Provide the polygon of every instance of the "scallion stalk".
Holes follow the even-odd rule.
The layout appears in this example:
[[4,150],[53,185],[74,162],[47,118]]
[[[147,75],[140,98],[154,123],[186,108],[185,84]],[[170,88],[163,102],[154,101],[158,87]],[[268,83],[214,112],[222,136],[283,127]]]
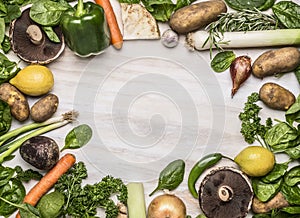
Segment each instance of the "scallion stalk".
[[189,48],[197,50],[207,50],[215,48],[223,49],[224,48],[253,48],[260,47],[281,46],[285,46],[300,45],[300,29],[277,29],[275,30],[249,31],[245,32],[226,32],[222,33],[217,41],[211,42],[209,37],[209,33],[206,31],[198,31],[187,34],[186,43]]
[[[7,157],[9,156],[23,144],[24,142],[32,137],[40,135],[50,131],[61,127],[71,122],[76,118],[78,114],[73,112],[69,112],[64,114],[59,117],[49,119],[49,120],[42,123],[32,123],[14,130],[13,130],[2,136],[1,135],[1,140],[5,140],[6,141],[17,136],[22,133],[24,133],[30,131],[31,132],[8,143],[4,145],[5,149],[1,155],[0,158],[0,164],[4,162]],[[33,131],[31,131],[33,129],[37,129]]]

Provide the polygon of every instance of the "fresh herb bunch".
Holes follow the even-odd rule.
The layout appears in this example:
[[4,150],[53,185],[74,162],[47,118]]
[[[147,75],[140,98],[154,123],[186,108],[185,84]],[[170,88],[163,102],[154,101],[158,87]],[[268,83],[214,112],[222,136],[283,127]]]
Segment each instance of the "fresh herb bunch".
[[65,174],[60,178],[55,186],[55,190],[60,192],[64,194],[66,198],[66,204],[64,208],[63,215],[69,215],[76,218],[89,217],[94,217],[97,212],[97,208],[104,208],[107,218],[113,218],[117,217],[118,213],[118,207],[112,199],[111,200],[112,195],[117,194],[117,199],[121,202],[126,205],[127,199],[127,188],[121,179],[115,178],[111,176],[107,176],[103,178],[100,182],[93,184],[87,184],[84,186],[82,186],[82,181],[88,176],[86,168],[84,162],[78,162]]
[[255,103],[259,101],[259,94],[255,92],[248,96],[247,101],[244,106],[243,113],[242,111],[239,115],[239,119],[241,120],[241,129],[240,131],[244,138],[247,143],[251,144],[257,141],[264,147],[269,148],[264,139],[264,137],[266,133],[272,126],[272,120],[270,117],[266,119],[265,124],[265,125],[261,124],[261,118],[259,117],[259,113],[262,108]]
[[278,21],[274,15],[265,14],[260,11],[256,9],[253,10],[246,9],[236,12],[227,13],[223,13],[219,16],[217,21],[213,22],[206,27],[209,33],[208,37],[204,44],[204,45],[209,42],[210,43],[210,47],[215,46],[217,49],[222,50],[222,44],[227,44],[228,42],[222,41],[224,32],[238,32],[255,31],[270,30],[274,30],[278,28]]

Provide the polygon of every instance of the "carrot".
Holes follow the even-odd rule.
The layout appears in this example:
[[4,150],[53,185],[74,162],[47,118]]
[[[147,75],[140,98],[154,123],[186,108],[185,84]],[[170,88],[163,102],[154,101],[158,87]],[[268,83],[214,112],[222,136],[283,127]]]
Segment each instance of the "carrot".
[[[24,198],[23,202],[26,203],[30,204],[33,206],[35,206],[43,195],[47,193],[54,185],[63,174],[65,173],[72,167],[76,160],[75,156],[72,154],[68,153],[63,156],[51,170],[46,173],[43,177],[27,194]],[[18,213],[16,217],[16,218],[20,218],[20,214]]]
[[123,44],[123,37],[119,27],[117,21],[114,11],[110,2],[110,0],[95,0],[96,4],[100,5],[104,10],[107,22],[110,30],[111,40],[111,44],[117,49],[121,49]]

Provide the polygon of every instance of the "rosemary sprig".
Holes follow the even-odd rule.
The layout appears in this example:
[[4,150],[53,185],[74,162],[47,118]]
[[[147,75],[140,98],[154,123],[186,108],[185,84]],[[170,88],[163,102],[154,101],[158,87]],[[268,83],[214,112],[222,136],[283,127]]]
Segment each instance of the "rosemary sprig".
[[252,31],[269,30],[273,30],[278,28],[278,21],[275,16],[271,14],[267,14],[263,13],[257,9],[252,10],[246,9],[238,12],[224,13],[220,14],[217,21],[213,22],[206,27],[207,32],[208,31],[209,35],[203,46],[207,43],[210,43],[211,52],[213,46],[222,51],[222,45],[229,43],[224,41],[223,40],[223,32],[241,32]]

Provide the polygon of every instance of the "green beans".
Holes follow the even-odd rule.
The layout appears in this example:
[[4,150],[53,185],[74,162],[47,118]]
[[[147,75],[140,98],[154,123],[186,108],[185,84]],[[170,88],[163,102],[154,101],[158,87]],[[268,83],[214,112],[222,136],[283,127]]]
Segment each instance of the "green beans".
[[220,161],[222,159],[223,155],[220,153],[212,153],[214,154],[209,154],[200,159],[193,167],[190,172],[189,174],[188,181],[188,188],[193,197],[198,198],[198,193],[195,187],[195,185],[198,179],[205,170],[210,167],[214,165]]

